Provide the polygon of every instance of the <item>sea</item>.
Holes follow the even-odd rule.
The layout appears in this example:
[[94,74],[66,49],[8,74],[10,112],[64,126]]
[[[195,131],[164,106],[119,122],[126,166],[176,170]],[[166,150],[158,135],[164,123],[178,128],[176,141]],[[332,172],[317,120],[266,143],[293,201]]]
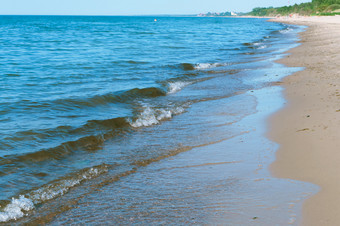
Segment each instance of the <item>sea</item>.
[[[267,117],[285,104],[279,85],[282,78],[300,69],[287,67],[274,62],[286,54],[287,50],[297,46],[298,34],[304,27],[270,22],[262,18],[187,17],[173,16],[0,16],[0,221],[4,224],[59,224],[167,225],[213,224],[246,225],[260,220],[261,213],[249,215],[247,210],[266,207],[258,201],[266,199],[272,191],[283,189],[285,183],[294,184],[294,188],[286,189],[302,198],[311,194],[306,192],[306,185],[270,178],[267,163],[260,167],[267,176],[252,180],[270,183],[256,190],[252,184],[242,185],[241,180],[254,172],[245,163],[248,159],[259,167],[262,153],[269,152],[271,162],[278,145],[267,140],[263,143],[251,143],[238,149],[242,142],[263,140],[268,127],[262,119],[258,122],[255,116],[266,109]],[[287,222],[296,223],[296,214],[292,216],[292,203],[288,197],[275,196],[287,207]],[[257,204],[251,204],[255,195]],[[282,210],[271,205],[272,210]]]

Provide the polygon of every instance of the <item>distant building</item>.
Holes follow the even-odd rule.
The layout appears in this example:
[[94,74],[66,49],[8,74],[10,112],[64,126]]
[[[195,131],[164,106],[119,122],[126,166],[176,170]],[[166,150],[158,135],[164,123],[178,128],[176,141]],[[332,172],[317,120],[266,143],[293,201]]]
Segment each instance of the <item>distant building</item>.
[[231,16],[237,16],[237,13],[233,12],[231,12]]

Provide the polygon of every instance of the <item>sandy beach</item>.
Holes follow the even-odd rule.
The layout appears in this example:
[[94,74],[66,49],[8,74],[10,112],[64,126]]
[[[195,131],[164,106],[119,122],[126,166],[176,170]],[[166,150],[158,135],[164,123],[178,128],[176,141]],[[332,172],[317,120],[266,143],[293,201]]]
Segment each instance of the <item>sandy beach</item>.
[[340,225],[340,198],[339,194],[340,188],[339,174],[340,170],[340,101],[340,43],[340,16],[333,17],[317,17],[283,18],[273,19],[273,21],[309,26],[300,36],[302,45],[290,51],[288,56],[278,62],[290,66],[306,67],[304,70],[287,77],[283,80],[284,94],[287,101],[284,108],[274,115],[270,121],[271,126],[270,138],[279,144],[280,148],[277,153],[277,160],[270,166],[274,175],[281,178],[288,178],[303,181],[310,182],[319,186],[321,191],[306,201],[303,206],[303,225]]
[[[263,19],[163,17],[154,24],[154,17],[84,17],[15,16],[2,18],[3,41],[9,47],[0,54],[5,61],[0,66],[4,72],[2,83],[6,85],[2,114],[0,147],[8,147],[0,153],[0,179],[7,182],[0,184],[0,224],[31,225],[43,224],[56,225],[82,224],[127,225],[299,225],[302,219],[306,225],[338,225],[338,166],[337,141],[340,107],[336,105],[340,94],[335,77],[339,68],[337,18],[310,18],[283,22],[311,25],[308,31],[301,34],[302,45],[296,49],[299,33],[305,29],[299,26],[267,22],[268,18]],[[284,52],[292,50],[289,56]]]

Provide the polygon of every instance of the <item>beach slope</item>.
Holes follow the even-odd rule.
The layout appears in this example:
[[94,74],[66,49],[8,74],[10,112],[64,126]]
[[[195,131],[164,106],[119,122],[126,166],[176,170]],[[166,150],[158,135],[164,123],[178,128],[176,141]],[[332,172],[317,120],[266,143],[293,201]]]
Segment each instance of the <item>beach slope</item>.
[[340,17],[310,17],[308,18],[297,18],[275,19],[271,21],[304,25],[308,26],[307,30],[301,34],[301,45],[290,51],[288,56],[279,62],[289,66],[305,67],[305,70],[296,73],[284,79],[283,84],[285,90],[284,94],[287,101],[285,108],[274,115],[271,119],[271,125],[270,138],[279,144],[280,148],[277,154],[277,160],[270,166],[274,176],[310,182],[319,186],[321,191],[306,201],[303,208],[303,225],[340,225],[340,107]]

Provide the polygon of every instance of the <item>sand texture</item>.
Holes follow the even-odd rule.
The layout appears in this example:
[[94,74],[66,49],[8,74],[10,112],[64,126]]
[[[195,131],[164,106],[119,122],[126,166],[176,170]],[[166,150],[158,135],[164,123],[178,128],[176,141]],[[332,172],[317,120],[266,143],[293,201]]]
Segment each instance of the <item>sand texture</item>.
[[274,19],[274,21],[290,23],[308,26],[307,31],[301,34],[301,45],[290,51],[288,56],[278,62],[291,66],[305,67],[305,70],[296,73],[284,79],[283,86],[285,88],[284,95],[287,101],[286,106],[272,117],[270,121],[272,128],[269,135],[271,139],[279,144],[280,148],[277,154],[277,160],[270,166],[274,176],[310,182],[320,187],[320,192],[305,202],[303,208],[303,225],[340,225],[340,16],[332,17],[286,18]]

